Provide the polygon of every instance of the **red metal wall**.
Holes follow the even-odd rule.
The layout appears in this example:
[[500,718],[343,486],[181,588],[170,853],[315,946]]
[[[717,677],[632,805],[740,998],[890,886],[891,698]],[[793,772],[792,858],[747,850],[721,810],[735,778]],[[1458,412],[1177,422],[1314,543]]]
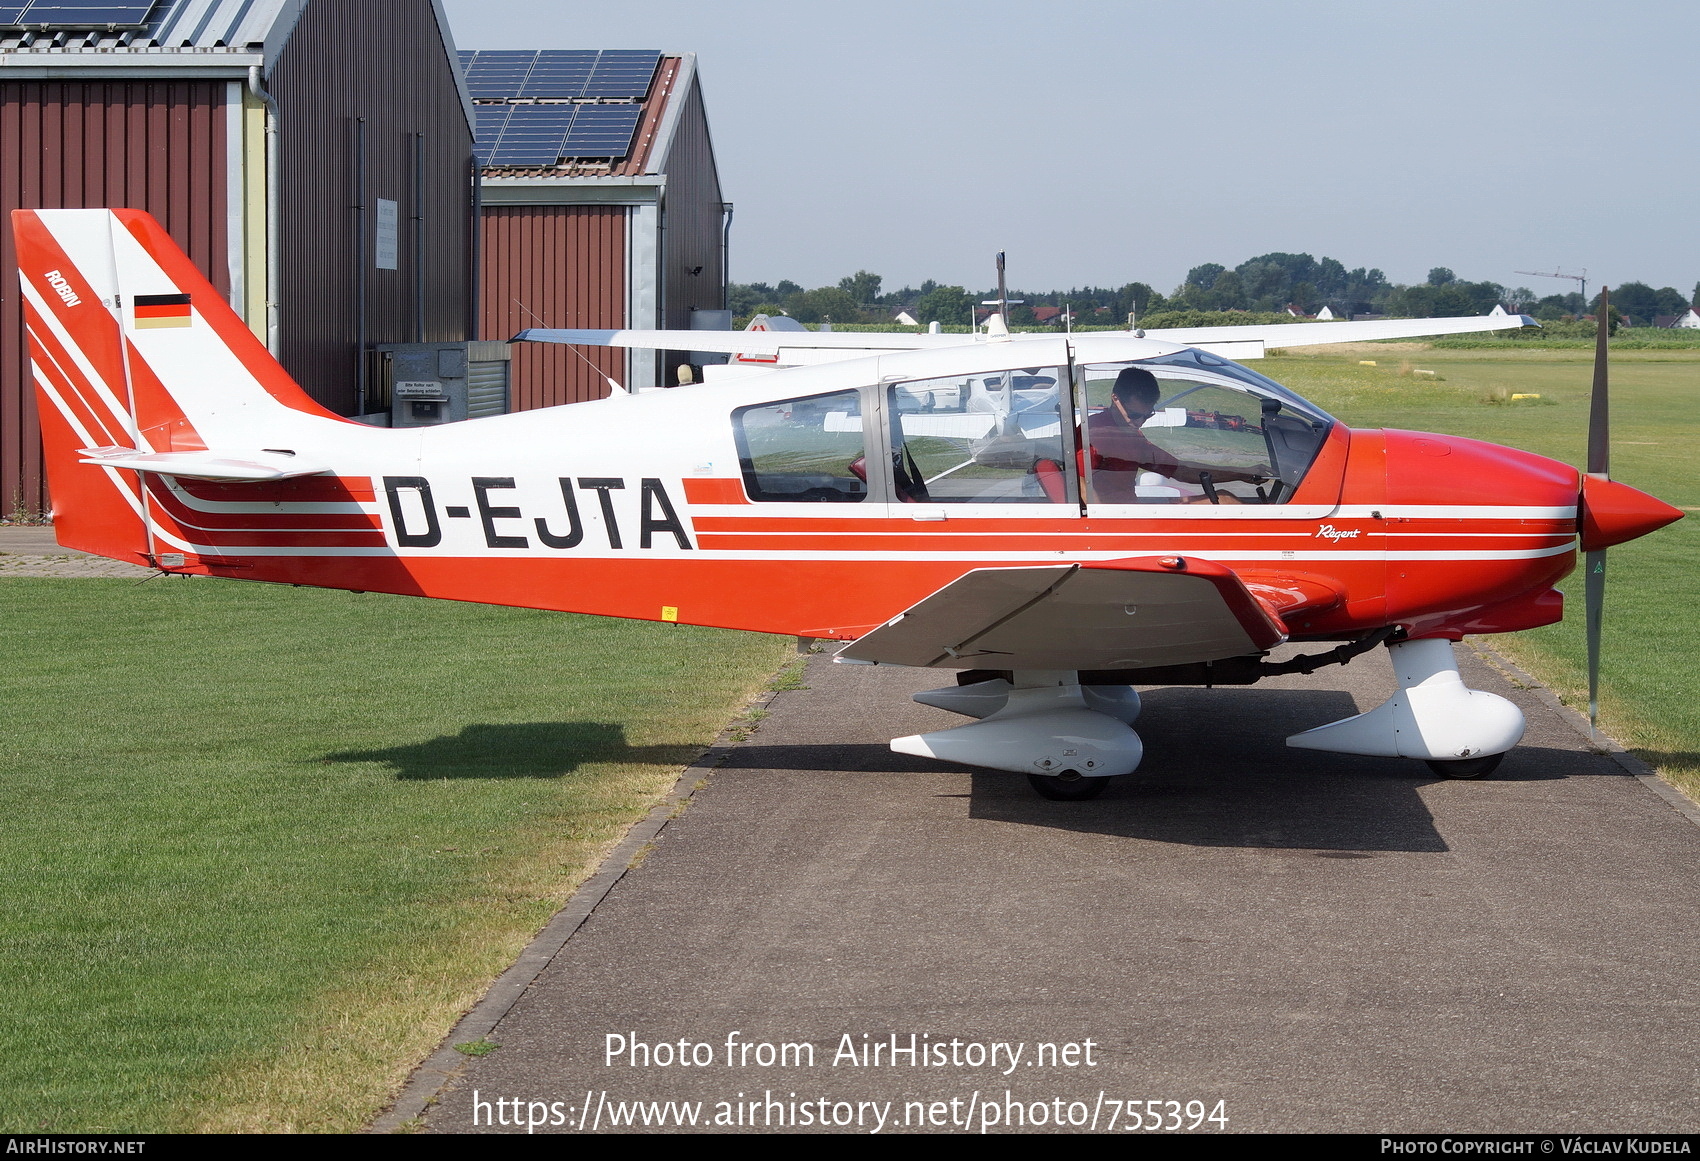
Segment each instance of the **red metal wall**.
[[46,507],[33,386],[29,374],[9,214],[15,208],[127,207],[145,209],[158,219],[222,293],[228,294],[225,81],[139,81],[95,83],[26,80],[0,82],[0,230],[0,514]]
[[[528,327],[620,329],[626,325],[626,208],[617,206],[484,206],[481,257],[481,337],[501,341]],[[625,375],[625,352],[612,348],[519,344],[514,347],[512,369],[512,410],[522,410],[601,398],[610,393],[598,372],[620,379]]]

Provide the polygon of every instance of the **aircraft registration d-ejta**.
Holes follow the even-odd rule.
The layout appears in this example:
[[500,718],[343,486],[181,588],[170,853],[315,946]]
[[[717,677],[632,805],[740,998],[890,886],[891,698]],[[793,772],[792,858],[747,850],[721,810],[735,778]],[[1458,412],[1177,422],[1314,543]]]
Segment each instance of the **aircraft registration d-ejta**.
[[[1606,477],[1603,361],[1597,372],[1589,472],[1527,452],[1453,436],[1349,428],[1241,361],[1279,347],[1524,326],[1519,316],[1040,336],[979,335],[531,330],[521,339],[729,353],[701,384],[430,427],[391,430],[347,420],[311,402],[151,217],[135,210],[18,210],[13,222],[56,529],[60,544],[165,571],[440,598],[749,630],[842,642],[838,662],[954,669],[958,684],[915,696],[975,721],[891,743],[897,751],[1027,775],[1047,797],[1088,798],[1141,762],[1136,684],[1245,684],[1388,648],[1399,689],[1378,709],[1289,737],[1293,747],[1424,760],[1444,775],[1480,776],[1522,737],[1523,717],[1508,700],[1463,686],[1451,645],[1465,634],[1515,631],[1558,621],[1563,597],[1552,587],[1589,552],[1589,612],[1596,615],[1604,549],[1680,518],[1680,511]],[[1285,641],[1338,643],[1320,654],[1273,662],[1266,655]]]

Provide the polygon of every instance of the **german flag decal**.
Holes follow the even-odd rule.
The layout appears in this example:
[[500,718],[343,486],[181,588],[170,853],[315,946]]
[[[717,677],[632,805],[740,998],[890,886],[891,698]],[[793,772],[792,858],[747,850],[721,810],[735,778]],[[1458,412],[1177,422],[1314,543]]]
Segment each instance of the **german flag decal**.
[[188,293],[172,294],[136,295],[133,300],[135,329],[175,327],[187,327],[191,325],[191,299]]

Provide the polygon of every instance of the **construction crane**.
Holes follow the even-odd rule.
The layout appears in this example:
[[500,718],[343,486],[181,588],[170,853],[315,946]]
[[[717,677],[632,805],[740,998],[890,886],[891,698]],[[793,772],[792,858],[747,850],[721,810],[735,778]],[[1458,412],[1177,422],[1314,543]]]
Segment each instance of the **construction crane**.
[[1549,272],[1515,271],[1515,273],[1538,277],[1547,277],[1573,280],[1578,282],[1583,304],[1583,310],[1587,309],[1589,299],[1586,294],[1587,278],[1587,271],[1585,267],[1580,274],[1566,274],[1561,271]]

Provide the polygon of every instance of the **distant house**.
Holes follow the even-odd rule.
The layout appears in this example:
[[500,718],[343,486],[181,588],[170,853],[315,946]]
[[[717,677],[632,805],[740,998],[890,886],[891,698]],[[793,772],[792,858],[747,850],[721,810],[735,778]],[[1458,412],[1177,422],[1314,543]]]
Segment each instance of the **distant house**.
[[1324,305],[1314,317],[1319,321],[1333,321],[1336,317],[1328,306]]
[[1673,315],[1659,315],[1654,317],[1652,325],[1656,328],[1664,328],[1666,329],[1674,327],[1679,316]]
[[1033,308],[1033,315],[1036,323],[1043,324],[1055,324],[1061,321],[1062,309],[1054,306],[1038,306]]
[[894,321],[900,325],[911,326],[920,325],[917,319],[909,312],[905,310],[898,313]]
[[1675,328],[1700,329],[1700,311],[1691,307],[1687,312],[1677,318],[1670,325]]
[[1501,304],[1496,303],[1492,310],[1489,312],[1488,317],[1506,317],[1508,313]]

